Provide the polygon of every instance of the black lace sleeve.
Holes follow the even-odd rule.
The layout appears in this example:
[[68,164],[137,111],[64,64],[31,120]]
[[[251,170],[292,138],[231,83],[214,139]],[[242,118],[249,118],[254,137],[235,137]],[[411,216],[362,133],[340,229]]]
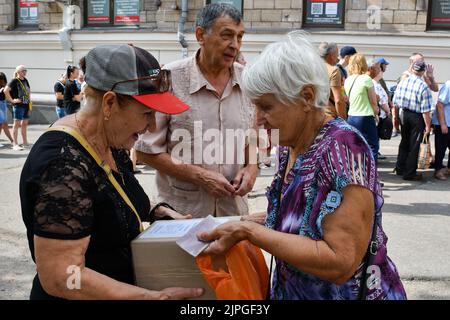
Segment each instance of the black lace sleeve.
[[89,195],[90,183],[91,185],[87,166],[78,161],[61,158],[51,162],[41,177],[34,212],[34,234],[42,237],[60,239],[80,239],[90,234],[93,221],[92,200]]

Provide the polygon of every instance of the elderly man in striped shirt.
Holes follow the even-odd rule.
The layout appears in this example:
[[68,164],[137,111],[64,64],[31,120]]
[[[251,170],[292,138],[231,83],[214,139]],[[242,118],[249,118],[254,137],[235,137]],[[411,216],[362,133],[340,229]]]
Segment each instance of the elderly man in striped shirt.
[[395,170],[398,175],[402,175],[404,180],[419,181],[423,179],[422,175],[417,174],[417,165],[420,146],[424,134],[429,134],[431,130],[431,122],[430,111],[432,111],[433,105],[432,94],[430,88],[422,78],[426,70],[426,63],[419,61],[413,64],[412,69],[413,74],[400,82],[396,90],[393,101],[394,105],[402,110],[400,118],[402,127],[401,134],[401,141]]

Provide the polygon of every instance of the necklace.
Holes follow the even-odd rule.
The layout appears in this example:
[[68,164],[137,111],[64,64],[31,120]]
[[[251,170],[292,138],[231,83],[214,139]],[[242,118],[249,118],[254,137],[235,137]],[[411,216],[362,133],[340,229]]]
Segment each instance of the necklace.
[[[124,186],[125,184],[124,177],[122,172],[119,169],[115,163],[113,156],[112,158],[112,162],[110,162],[114,165],[109,164],[110,170],[113,171],[118,172],[121,177],[121,179]],[[90,142],[93,147],[97,152],[99,156],[102,160],[102,165],[103,165],[109,162],[107,161],[106,161],[104,156],[101,155],[103,155],[97,145],[93,140],[92,142]],[[79,121],[77,117],[77,113],[74,114],[77,128],[80,133],[87,139],[87,137],[84,133],[80,126]],[[114,171],[113,169],[114,167]]]

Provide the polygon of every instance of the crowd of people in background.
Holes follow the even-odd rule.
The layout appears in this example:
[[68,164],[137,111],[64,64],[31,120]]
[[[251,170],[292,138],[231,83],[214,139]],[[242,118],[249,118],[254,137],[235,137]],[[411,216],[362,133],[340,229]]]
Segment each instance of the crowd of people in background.
[[[432,165],[435,169],[434,178],[441,180],[447,180],[450,170],[450,162],[445,168],[443,163],[446,149],[450,149],[449,127],[450,123],[450,85],[448,81],[440,90],[435,80],[433,66],[426,63],[422,53],[413,53],[409,59],[409,68],[397,79],[397,85],[389,88],[384,79],[384,75],[390,63],[383,56],[369,60],[352,46],[344,46],[339,50],[337,43],[321,42],[318,47],[319,54],[324,61],[329,77],[330,93],[329,102],[325,111],[327,115],[334,117],[339,116],[360,131],[370,146],[376,161],[386,159],[380,152],[380,139],[389,139],[401,134],[401,140],[394,172],[407,180],[419,181],[424,177],[417,172],[417,162],[420,145],[424,136],[435,135],[435,156]],[[30,85],[26,77],[27,73],[26,66],[20,65],[15,70],[13,78],[9,83],[5,74],[0,72],[0,134],[3,130],[12,145],[13,150],[22,150],[28,146],[27,133],[28,122],[32,109]],[[54,92],[56,100],[56,116],[60,118],[78,111],[83,95],[84,75],[78,66],[69,65],[66,70],[54,84]],[[269,129],[269,136],[265,137],[267,148],[259,150],[260,159],[259,164],[267,167],[271,166],[270,153],[271,146]],[[12,105],[13,125],[12,135],[9,129],[7,102]],[[244,67],[247,62],[240,51],[235,60]],[[437,102],[433,101],[432,92],[439,92]],[[19,128],[22,136],[22,145],[18,140]],[[392,134],[388,128],[392,122]],[[133,149],[133,160],[137,158]],[[381,130],[387,125],[387,132]]]
[[[327,111],[328,115],[341,117],[360,131],[370,146],[375,160],[386,159],[379,153],[380,139],[390,139],[401,133],[401,140],[394,172],[405,180],[418,181],[423,180],[423,176],[417,172],[417,168],[420,146],[424,139],[431,134],[435,133],[435,157],[431,164],[435,168],[434,177],[439,180],[448,180],[450,161],[445,168],[442,162],[447,149],[450,149],[448,129],[450,110],[450,100],[449,81],[440,90],[435,80],[433,66],[426,63],[422,53],[413,53],[409,60],[409,67],[399,78],[396,85],[389,89],[384,79],[384,75],[390,63],[383,57],[378,57],[367,61],[365,56],[360,53],[352,46],[345,46],[339,51],[337,44],[324,42],[318,46],[319,53],[326,65],[329,77],[330,95]],[[432,92],[439,92],[437,104],[433,100]]]

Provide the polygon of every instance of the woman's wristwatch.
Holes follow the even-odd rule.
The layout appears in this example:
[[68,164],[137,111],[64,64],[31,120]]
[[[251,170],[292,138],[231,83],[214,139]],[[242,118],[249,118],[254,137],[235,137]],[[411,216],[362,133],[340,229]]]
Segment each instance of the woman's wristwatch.
[[149,216],[150,223],[152,223],[156,221],[157,220],[173,220],[173,218],[169,216],[165,216],[159,219],[156,218],[155,213],[156,215],[156,210],[160,207],[164,207],[170,209],[174,211],[176,211],[172,206],[167,203],[163,202],[159,202],[153,209],[151,209]]

